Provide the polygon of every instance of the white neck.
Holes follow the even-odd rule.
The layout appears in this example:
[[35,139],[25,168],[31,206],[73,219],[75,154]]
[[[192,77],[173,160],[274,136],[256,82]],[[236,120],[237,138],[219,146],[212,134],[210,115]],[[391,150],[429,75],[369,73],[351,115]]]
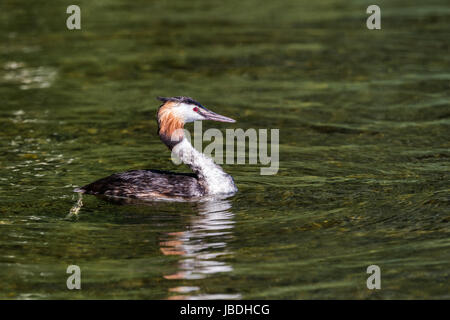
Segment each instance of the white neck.
[[234,183],[233,178],[228,174],[210,158],[199,152],[193,147],[187,139],[183,138],[180,142],[173,147],[172,152],[178,156],[182,162],[189,166],[197,175],[200,183],[204,186],[208,195],[215,194],[229,194],[237,192],[237,188]]

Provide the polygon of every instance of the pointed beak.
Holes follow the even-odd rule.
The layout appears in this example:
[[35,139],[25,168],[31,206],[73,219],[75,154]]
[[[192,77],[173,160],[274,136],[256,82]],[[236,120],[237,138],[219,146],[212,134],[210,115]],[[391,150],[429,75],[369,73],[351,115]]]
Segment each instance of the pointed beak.
[[209,110],[203,109],[200,111],[203,116],[204,116],[206,120],[210,120],[222,122],[226,122],[233,123],[237,121],[231,118],[227,117],[226,117],[211,111]]

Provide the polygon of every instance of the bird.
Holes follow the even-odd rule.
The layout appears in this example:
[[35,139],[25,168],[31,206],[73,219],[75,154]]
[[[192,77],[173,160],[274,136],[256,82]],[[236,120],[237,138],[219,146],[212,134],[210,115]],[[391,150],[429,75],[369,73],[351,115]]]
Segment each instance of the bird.
[[158,134],[162,142],[185,164],[191,168],[192,173],[179,173],[160,170],[147,169],[143,170],[134,170],[113,174],[76,189],[73,191],[83,194],[90,194],[103,197],[128,198],[143,200],[154,200],[169,199],[177,200],[195,199],[213,196],[227,197],[235,194],[238,190],[232,176],[227,173],[209,157],[198,151],[194,148],[184,134],[184,124],[200,120],[209,120],[232,123],[236,122],[234,119],[220,115],[208,109],[190,97],[182,96],[174,97],[156,97],[162,102],[157,112]]

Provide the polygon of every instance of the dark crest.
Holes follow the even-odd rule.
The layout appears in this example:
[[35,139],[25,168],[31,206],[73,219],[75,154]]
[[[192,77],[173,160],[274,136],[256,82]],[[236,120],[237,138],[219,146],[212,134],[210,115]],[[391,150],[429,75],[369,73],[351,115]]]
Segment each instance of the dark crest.
[[173,97],[158,97],[156,98],[164,103],[171,101],[171,102],[175,102],[188,104],[195,105],[197,106],[205,109],[205,107],[200,104],[200,103],[189,97],[183,96],[177,96]]

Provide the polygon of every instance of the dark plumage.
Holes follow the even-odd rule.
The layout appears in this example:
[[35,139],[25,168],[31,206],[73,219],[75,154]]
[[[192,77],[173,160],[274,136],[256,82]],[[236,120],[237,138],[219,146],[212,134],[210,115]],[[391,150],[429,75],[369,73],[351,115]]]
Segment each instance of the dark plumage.
[[175,173],[166,171],[154,170],[134,170],[112,175],[98,180],[80,188],[76,191],[89,194],[113,196],[118,197],[141,198],[172,197],[199,197],[204,195],[205,190],[199,183],[196,173]]
[[195,100],[189,97],[183,96],[177,96],[173,97],[157,97],[157,99],[161,101],[165,104],[165,103],[170,102],[184,103],[188,104],[195,105],[204,109],[206,109],[205,107]]

